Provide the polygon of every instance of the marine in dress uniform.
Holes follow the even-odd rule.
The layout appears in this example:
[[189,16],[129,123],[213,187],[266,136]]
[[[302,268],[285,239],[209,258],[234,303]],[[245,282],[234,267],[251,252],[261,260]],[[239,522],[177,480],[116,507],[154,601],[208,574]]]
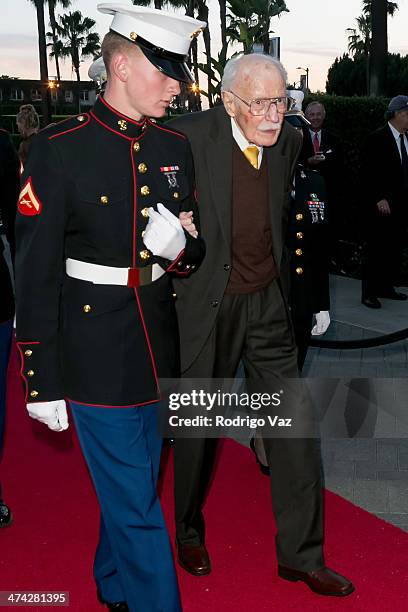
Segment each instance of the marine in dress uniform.
[[[290,209],[286,244],[289,252],[289,300],[298,354],[298,368],[302,370],[310,341],[311,334],[320,335],[326,331],[330,323],[330,300],[328,254],[328,213],[325,182],[321,175],[315,170],[307,169],[299,162],[296,167],[292,197],[292,205]],[[301,111],[290,111],[286,116],[286,121],[299,130],[303,129],[307,121]]]
[[[191,40],[206,24],[153,9],[103,3],[98,10],[113,15],[109,44],[128,45],[113,54],[114,70],[123,72],[123,82],[113,71],[104,96],[100,96],[92,110],[40,132],[34,144],[23,176],[18,208],[16,274],[17,302],[17,337],[29,414],[58,431],[68,427],[64,398],[70,403],[82,449],[94,482],[101,510],[100,536],[93,569],[100,599],[111,609],[151,612],[180,610],[180,602],[169,541],[156,490],[161,444],[158,435],[156,417],[160,398],[159,377],[176,377],[179,373],[179,341],[172,276],[189,276],[204,257],[204,241],[185,234],[177,217],[182,210],[198,212],[194,197],[192,157],[186,137],[145,116],[135,119],[114,108],[107,99],[126,100],[134,78],[141,78],[148,68],[148,78],[154,81],[161,101],[179,90],[178,82],[190,79],[185,62]],[[145,102],[135,99],[132,109]]]
[[[1,228],[7,238],[10,248],[12,259],[14,259],[14,225],[19,186],[19,164],[17,155],[8,133],[0,128],[0,210]],[[2,452],[4,434],[6,399],[6,381],[12,334],[14,310],[14,295],[8,266],[4,254],[4,243],[0,234],[0,290],[1,294],[0,305],[0,461]],[[12,519],[11,512],[2,499],[2,494],[0,485],[0,527],[9,525]]]

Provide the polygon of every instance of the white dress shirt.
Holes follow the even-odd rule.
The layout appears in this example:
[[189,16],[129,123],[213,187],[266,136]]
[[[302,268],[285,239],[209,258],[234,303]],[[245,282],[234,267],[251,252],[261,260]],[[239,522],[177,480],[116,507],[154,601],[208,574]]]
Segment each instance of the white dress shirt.
[[321,134],[322,134],[321,130],[320,130],[316,132],[314,130],[310,129],[309,128],[310,135],[312,142],[313,143],[315,136],[317,133],[317,137],[319,142],[319,148],[321,145]]
[[[394,137],[395,138],[399,154],[402,162],[401,146],[401,142],[400,137],[401,134],[389,121],[388,124]],[[404,142],[407,153],[408,155],[408,147],[407,136],[405,132],[404,137]]]
[[245,137],[239,127],[235,121],[235,119],[231,117],[231,124],[233,137],[235,141],[239,147],[241,151],[244,151],[247,147],[252,146],[256,146],[258,150],[258,170],[260,169],[262,160],[263,152],[263,147],[254,144],[249,142]]

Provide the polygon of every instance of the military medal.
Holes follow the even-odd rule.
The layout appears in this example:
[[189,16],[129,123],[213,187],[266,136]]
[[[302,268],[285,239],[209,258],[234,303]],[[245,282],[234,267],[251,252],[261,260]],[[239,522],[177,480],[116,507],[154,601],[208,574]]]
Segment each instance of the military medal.
[[179,170],[179,166],[167,166],[159,168],[161,171],[167,178],[170,190],[171,189],[175,189],[173,188],[179,187],[177,180],[176,174]]
[[312,218],[312,223],[319,223],[320,221],[324,221],[325,213],[325,203],[318,198],[317,194],[311,192],[310,197],[311,199],[307,202]]

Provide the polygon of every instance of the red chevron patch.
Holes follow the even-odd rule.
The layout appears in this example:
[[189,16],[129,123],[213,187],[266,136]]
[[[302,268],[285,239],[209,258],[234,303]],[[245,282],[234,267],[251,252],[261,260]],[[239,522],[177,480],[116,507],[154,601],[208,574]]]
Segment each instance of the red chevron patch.
[[21,191],[19,196],[18,205],[18,209],[21,214],[28,216],[40,215],[42,208],[42,203],[36,195],[32,184],[31,177],[29,177]]

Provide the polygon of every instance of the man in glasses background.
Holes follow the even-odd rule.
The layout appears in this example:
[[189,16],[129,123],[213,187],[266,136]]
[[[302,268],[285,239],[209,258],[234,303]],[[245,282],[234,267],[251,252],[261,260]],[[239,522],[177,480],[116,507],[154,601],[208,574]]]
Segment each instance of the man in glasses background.
[[[281,63],[268,56],[252,54],[234,58],[227,63],[222,82],[223,105],[204,112],[184,116],[175,120],[172,125],[188,136],[193,150],[201,228],[207,247],[204,263],[187,287],[183,280],[177,280],[177,302],[180,324],[182,371],[186,378],[233,378],[242,359],[247,380],[280,381],[298,376],[294,337],[279,278],[287,273],[281,266],[293,175],[302,142],[301,135],[284,122],[285,112],[294,104],[286,94],[286,73]],[[272,467],[271,488],[278,533],[276,542],[280,577],[290,580],[302,580],[316,593],[328,595],[347,595],[355,589],[351,582],[325,567],[322,548],[323,537],[320,453],[316,439],[281,438],[264,438],[268,464]],[[205,524],[202,509],[213,471],[217,444],[217,439],[175,439],[175,488],[178,561],[184,569],[197,576],[210,574],[211,564],[205,542]],[[194,220],[191,216],[181,221],[186,229],[194,234]],[[234,510],[223,508],[223,513]]]

